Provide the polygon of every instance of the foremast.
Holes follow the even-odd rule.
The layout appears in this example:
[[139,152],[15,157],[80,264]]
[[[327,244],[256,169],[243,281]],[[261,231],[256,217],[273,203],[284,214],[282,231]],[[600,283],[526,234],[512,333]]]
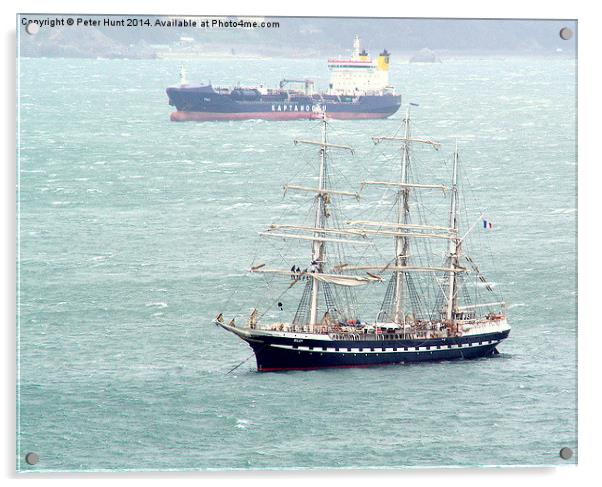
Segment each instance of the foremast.
[[[321,125],[321,139],[320,154],[319,177],[315,222],[315,230],[314,237],[316,237],[312,245],[312,262],[316,264],[318,272],[323,273],[324,240],[320,239],[324,234],[323,230],[325,226],[325,205],[326,157],[326,147],[327,142],[326,137],[326,117],[323,115]],[[310,313],[310,320],[309,324],[312,331],[318,320],[318,305],[319,289],[320,285],[318,279],[312,279],[312,283]]]
[[[306,324],[310,332],[315,332],[318,325],[322,331],[328,329],[331,310],[339,314],[341,310],[334,308],[329,284],[346,287],[353,287],[383,280],[378,276],[368,273],[364,276],[344,273],[334,267],[332,271],[326,271],[326,243],[365,245],[371,245],[365,232],[327,227],[327,220],[330,212],[328,208],[333,196],[359,198],[359,193],[332,189],[328,187],[328,165],[327,150],[332,149],[343,149],[354,153],[351,147],[329,143],[327,139],[327,119],[324,113],[321,113],[321,137],[319,141],[312,141],[295,139],[293,143],[319,146],[319,167],[317,187],[311,187],[288,184],[284,186],[285,193],[292,190],[307,193],[314,193],[316,208],[312,226],[280,224],[272,224],[259,235],[289,239],[298,239],[311,241],[311,265],[301,273],[293,266],[292,270],[266,268],[264,264],[257,265],[251,268],[251,272],[279,274],[293,278],[293,282],[290,287],[300,280],[307,280],[306,288],[293,321],[293,327],[300,323],[296,322],[298,315],[303,321],[303,328]],[[320,294],[324,294],[327,314],[322,317],[320,313]]]

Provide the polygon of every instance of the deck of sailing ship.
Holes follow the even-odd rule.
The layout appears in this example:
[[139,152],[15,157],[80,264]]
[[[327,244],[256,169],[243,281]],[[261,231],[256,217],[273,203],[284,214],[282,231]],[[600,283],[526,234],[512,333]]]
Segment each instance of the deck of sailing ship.
[[[321,122],[322,137],[320,141],[295,140],[294,143],[319,147],[318,187],[287,184],[283,190],[312,194],[315,205],[313,225],[271,224],[260,236],[311,242],[311,263],[303,271],[294,265],[290,268],[273,268],[261,263],[250,268],[251,273],[288,277],[284,293],[296,286],[305,284],[293,321],[263,324],[258,308],[252,311],[244,326],[237,326],[233,318],[227,323],[221,312],[214,322],[248,342],[255,351],[259,370],[367,365],[415,361],[478,357],[495,353],[497,344],[508,336],[510,329],[506,319],[504,301],[482,298],[482,289],[494,295],[493,289],[472,259],[463,250],[467,236],[472,233],[480,218],[461,235],[458,216],[459,198],[458,174],[459,156],[457,144],[454,151],[451,186],[413,182],[410,177],[412,146],[418,144],[440,150],[440,144],[430,139],[412,136],[409,108],[403,123],[403,136],[373,136],[374,143],[392,142],[400,145],[400,176],[398,181],[364,180],[360,192],[373,186],[395,191],[395,219],[391,221],[346,220],[343,225],[334,223],[334,200],[340,198],[360,198],[359,193],[329,187],[329,167],[327,155],[330,150],[353,152],[352,147],[330,143],[327,139],[327,120],[325,114]],[[411,195],[426,191],[441,191],[450,198],[448,223],[433,225],[421,220],[417,224],[412,218]],[[386,290],[376,318],[370,322],[359,320],[354,299],[356,288],[386,282]],[[392,259],[384,262],[350,263],[342,249],[348,246],[363,246],[372,249],[378,238],[393,239]],[[446,241],[445,261],[438,265],[424,264],[412,250],[414,242]],[[426,276],[435,291],[429,293],[415,276]],[[467,275],[474,276],[477,285],[469,288]]]

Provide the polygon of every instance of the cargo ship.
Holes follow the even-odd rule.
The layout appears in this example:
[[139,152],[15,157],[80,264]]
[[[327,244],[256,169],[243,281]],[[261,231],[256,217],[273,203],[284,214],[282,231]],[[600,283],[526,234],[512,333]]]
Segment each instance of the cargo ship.
[[360,45],[360,39],[356,35],[352,57],[346,59],[340,58],[327,59],[331,78],[327,92],[315,92],[315,81],[308,79],[283,79],[278,88],[270,89],[263,86],[227,88],[188,83],[184,68],[182,68],[180,84],[166,88],[170,105],[177,109],[170,115],[171,121],[201,121],[258,119],[279,120],[315,119],[325,112],[333,119],[384,119],[397,112],[401,104],[401,98],[389,84],[389,72],[390,54],[385,48],[374,61]]

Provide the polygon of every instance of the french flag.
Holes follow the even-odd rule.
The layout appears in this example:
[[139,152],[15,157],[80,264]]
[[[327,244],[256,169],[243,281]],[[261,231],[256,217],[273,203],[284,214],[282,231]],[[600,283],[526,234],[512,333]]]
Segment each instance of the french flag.
[[492,229],[493,227],[493,223],[489,221],[485,220],[483,220],[483,228],[486,229]]

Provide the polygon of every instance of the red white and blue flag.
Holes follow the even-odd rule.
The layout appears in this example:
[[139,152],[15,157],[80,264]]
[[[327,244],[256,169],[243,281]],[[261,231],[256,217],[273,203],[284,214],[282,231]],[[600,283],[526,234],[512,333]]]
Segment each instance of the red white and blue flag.
[[483,228],[486,229],[491,229],[493,228],[493,224],[492,222],[487,220],[483,220]]

